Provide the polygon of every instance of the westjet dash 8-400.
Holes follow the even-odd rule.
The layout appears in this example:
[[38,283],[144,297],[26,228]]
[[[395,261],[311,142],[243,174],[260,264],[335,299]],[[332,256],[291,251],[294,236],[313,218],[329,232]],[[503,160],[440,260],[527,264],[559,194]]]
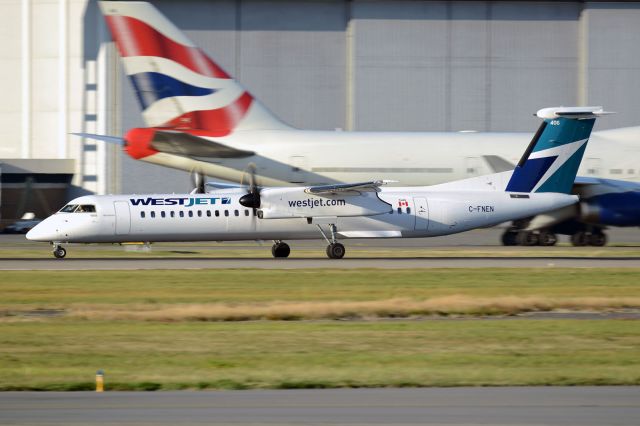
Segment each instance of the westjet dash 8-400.
[[335,259],[344,257],[345,249],[338,238],[389,238],[442,236],[528,217],[575,204],[579,198],[570,192],[597,116],[606,114],[601,107],[544,108],[536,114],[544,120],[514,170],[425,187],[383,187],[386,180],[302,187],[257,187],[254,178],[248,188],[231,188],[208,193],[152,195],[88,196],[77,198],[35,227],[26,235],[29,240],[52,242],[55,256],[61,258],[67,254],[61,243],[97,243],[223,240],[275,240],[272,250],[274,257],[288,257],[291,248],[282,240],[324,238],[328,241],[327,256]]

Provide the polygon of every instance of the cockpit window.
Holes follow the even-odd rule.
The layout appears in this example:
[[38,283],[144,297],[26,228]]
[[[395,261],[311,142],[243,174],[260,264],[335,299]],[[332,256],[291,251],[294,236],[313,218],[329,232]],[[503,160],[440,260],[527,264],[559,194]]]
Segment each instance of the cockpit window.
[[93,205],[78,205],[70,204],[63,207],[60,211],[60,212],[69,213],[95,213],[96,211],[95,206]]
[[95,206],[93,205],[80,205],[76,211],[76,212],[83,213],[95,213],[96,211]]
[[60,212],[69,213],[73,213],[78,206],[79,205],[76,205],[71,204],[64,206],[60,211]]

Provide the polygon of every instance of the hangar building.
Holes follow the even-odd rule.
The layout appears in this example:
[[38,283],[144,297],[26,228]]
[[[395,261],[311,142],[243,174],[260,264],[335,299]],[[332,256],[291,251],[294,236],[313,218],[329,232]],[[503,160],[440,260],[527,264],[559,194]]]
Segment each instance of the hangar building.
[[[164,0],[151,2],[284,121],[300,128],[319,129],[425,131],[534,131],[538,121],[531,114],[543,106],[601,104],[619,114],[599,123],[598,129],[640,125],[640,2],[532,1],[258,0]],[[0,80],[3,96],[0,118],[0,163],[21,159],[20,166],[32,175],[41,175],[42,160],[72,160],[63,167],[74,171],[67,196],[85,192],[106,193],[164,191],[184,191],[190,188],[188,174],[130,160],[115,147],[69,135],[72,131],[119,135],[131,127],[143,125],[136,100],[120,66],[119,60],[95,0],[0,0]],[[14,191],[19,180],[14,173],[10,179]],[[44,167],[50,171],[61,167]]]

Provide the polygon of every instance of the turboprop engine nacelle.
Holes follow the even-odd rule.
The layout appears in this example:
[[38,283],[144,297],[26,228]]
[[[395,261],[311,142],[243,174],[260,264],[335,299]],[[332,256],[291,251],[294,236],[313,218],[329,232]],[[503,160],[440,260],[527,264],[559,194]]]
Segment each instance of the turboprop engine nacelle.
[[357,191],[318,195],[305,192],[304,188],[272,188],[274,189],[263,190],[260,195],[261,207],[258,211],[258,217],[266,219],[291,218],[330,217],[370,216],[387,213],[391,211],[392,206],[379,198],[377,191]]

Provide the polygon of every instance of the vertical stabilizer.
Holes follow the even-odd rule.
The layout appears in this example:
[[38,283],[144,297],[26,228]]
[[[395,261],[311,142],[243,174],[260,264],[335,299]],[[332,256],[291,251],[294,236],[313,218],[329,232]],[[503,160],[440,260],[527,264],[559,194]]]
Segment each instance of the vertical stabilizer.
[[101,1],[100,7],[122,58],[126,70],[138,98],[146,124],[150,127],[160,127],[186,131],[195,130],[199,134],[209,136],[225,136],[238,130],[284,129],[288,127],[257,101],[254,97],[212,60],[151,4],[145,2]]
[[505,191],[512,192],[545,192],[570,193],[592,130],[596,117],[606,114],[601,107],[558,107],[541,109],[536,115],[544,120],[515,169]]

